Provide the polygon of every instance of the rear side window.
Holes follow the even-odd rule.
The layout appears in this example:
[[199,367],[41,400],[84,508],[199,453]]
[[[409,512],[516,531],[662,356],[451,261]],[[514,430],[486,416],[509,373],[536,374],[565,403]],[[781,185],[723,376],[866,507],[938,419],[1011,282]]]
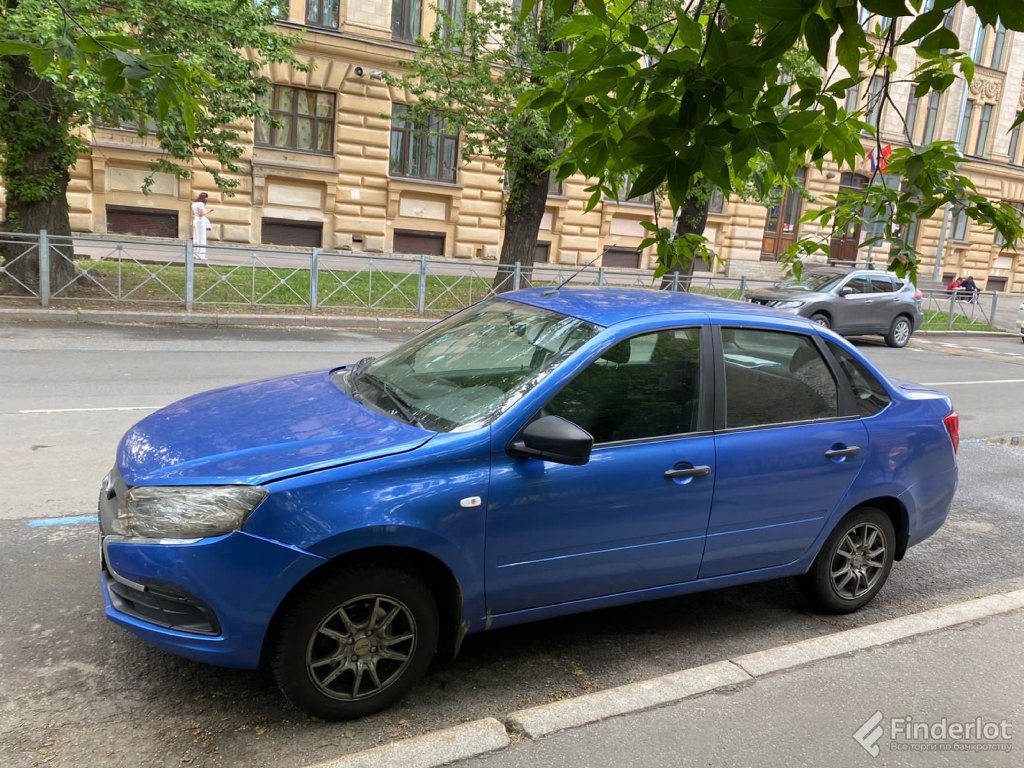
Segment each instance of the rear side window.
[[812,338],[800,334],[752,329],[721,328],[726,389],[726,428],[735,428],[807,421],[836,417],[838,413],[838,385]]
[[890,403],[890,398],[887,392],[875,376],[870,373],[860,362],[844,349],[831,342],[827,342],[831,351],[849,382],[853,393],[857,416],[871,416],[883,410]]
[[894,284],[892,279],[886,276],[876,276],[871,278],[872,292],[875,293],[890,293],[894,291]]

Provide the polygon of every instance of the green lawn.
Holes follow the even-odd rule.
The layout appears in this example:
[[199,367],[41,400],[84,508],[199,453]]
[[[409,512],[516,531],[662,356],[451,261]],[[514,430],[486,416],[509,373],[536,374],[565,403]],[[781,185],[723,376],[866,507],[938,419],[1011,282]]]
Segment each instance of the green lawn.
[[[196,263],[193,305],[249,306],[297,308],[310,306],[310,271],[305,269],[241,266],[237,267]],[[176,265],[144,264],[128,261],[82,261],[77,264],[87,274],[80,279],[74,297],[160,302],[185,303],[185,267]],[[336,271],[321,269],[317,289],[318,307],[325,309],[349,309],[416,312],[418,307],[419,274],[372,270]],[[484,298],[492,285],[490,278],[475,276],[443,276],[427,275],[425,289],[425,307],[428,312],[445,314]]]
[[992,331],[1005,332],[1005,329],[990,325],[983,320],[974,320],[960,313],[959,308],[954,314],[952,327],[950,327],[948,320],[949,315],[948,311],[924,310],[925,319],[922,330],[958,330],[981,331]]

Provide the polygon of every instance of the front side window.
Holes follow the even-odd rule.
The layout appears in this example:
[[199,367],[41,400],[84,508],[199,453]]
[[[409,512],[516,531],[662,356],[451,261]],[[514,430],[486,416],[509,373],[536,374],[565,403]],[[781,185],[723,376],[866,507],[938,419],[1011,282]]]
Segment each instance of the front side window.
[[333,28],[337,28],[339,23],[339,10],[340,0],[307,0],[306,11],[306,24],[309,25]]
[[593,436],[595,444],[659,437],[689,433],[698,429],[700,394],[700,330],[695,328],[655,332],[627,339],[610,348],[560,391],[545,407],[544,412],[563,417],[586,430]]
[[392,108],[390,159],[390,171],[391,175],[455,183],[456,175],[459,137],[457,128],[446,123],[437,117],[430,116],[420,123],[414,120],[405,105],[395,104]]
[[845,291],[851,294],[865,294],[870,292],[869,282],[867,277],[859,276],[852,278],[843,285],[841,290]]
[[811,337],[792,333],[753,329],[723,328],[721,332],[726,389],[726,428],[750,427],[808,421],[836,417],[839,411],[838,386],[828,366]]
[[336,381],[361,401],[406,421],[437,431],[460,431],[482,427],[522,397],[573,351],[596,334],[597,326],[556,312],[495,298],[445,320],[386,355],[353,370],[341,370]]
[[262,97],[263,104],[269,109],[271,120],[257,119],[255,130],[255,141],[257,145],[314,152],[320,154],[334,154],[335,94],[302,89],[286,86],[275,85],[271,92]]
[[392,0],[392,39],[413,42],[421,35],[422,0]]

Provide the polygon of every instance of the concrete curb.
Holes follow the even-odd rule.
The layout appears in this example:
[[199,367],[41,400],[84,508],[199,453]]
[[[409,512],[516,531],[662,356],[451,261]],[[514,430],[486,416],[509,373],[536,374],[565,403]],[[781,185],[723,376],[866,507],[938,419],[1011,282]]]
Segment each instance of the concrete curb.
[[505,719],[507,724],[513,731],[535,738],[623,714],[635,712],[678,701],[725,686],[747,682],[753,677],[728,660],[685,670],[644,681],[514,712]]
[[317,764],[313,768],[430,768],[496,751],[509,745],[510,739],[503,724],[492,717],[470,722],[335,759]]
[[512,743],[511,735],[534,739],[620,715],[638,712],[740,684],[753,682],[761,677],[853,652],[881,646],[897,641],[1024,608],[1023,589],[988,596],[819,637],[673,673],[648,680],[514,712],[506,716],[504,725],[492,717],[316,764],[313,768],[434,768],[503,749]]
[[0,307],[0,322],[6,319],[24,321],[52,321],[125,325],[179,325],[203,327],[316,328],[351,330],[392,331],[421,330],[435,324],[439,318],[274,314],[144,311],[81,309],[66,310],[60,309],[8,308]]

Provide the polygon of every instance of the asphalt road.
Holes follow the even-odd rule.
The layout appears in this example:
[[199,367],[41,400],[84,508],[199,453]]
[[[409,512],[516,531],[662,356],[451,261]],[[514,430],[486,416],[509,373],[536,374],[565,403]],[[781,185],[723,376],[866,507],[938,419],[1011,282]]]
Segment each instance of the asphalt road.
[[0,327],[0,577],[0,766],[298,766],[445,726],[611,686],[990,593],[1024,587],[1024,527],[1019,508],[1024,492],[1024,446],[987,442],[989,438],[1024,435],[1024,349],[1018,339],[915,338],[910,349],[896,351],[866,340],[861,348],[892,376],[936,384],[949,391],[962,415],[961,486],[949,524],[895,567],[887,588],[865,611],[843,618],[814,616],[789,581],[763,584],[572,617],[470,637],[457,661],[438,664],[412,694],[392,710],[361,721],[333,725],[312,721],[287,706],[266,674],[215,669],[159,653],[103,619],[98,583],[95,523],[40,526],[39,521],[93,513],[99,480],[109,467],[120,434],[147,411],[190,393],[243,380],[332,365],[384,351],[400,338],[303,329],[264,331],[19,324]]

